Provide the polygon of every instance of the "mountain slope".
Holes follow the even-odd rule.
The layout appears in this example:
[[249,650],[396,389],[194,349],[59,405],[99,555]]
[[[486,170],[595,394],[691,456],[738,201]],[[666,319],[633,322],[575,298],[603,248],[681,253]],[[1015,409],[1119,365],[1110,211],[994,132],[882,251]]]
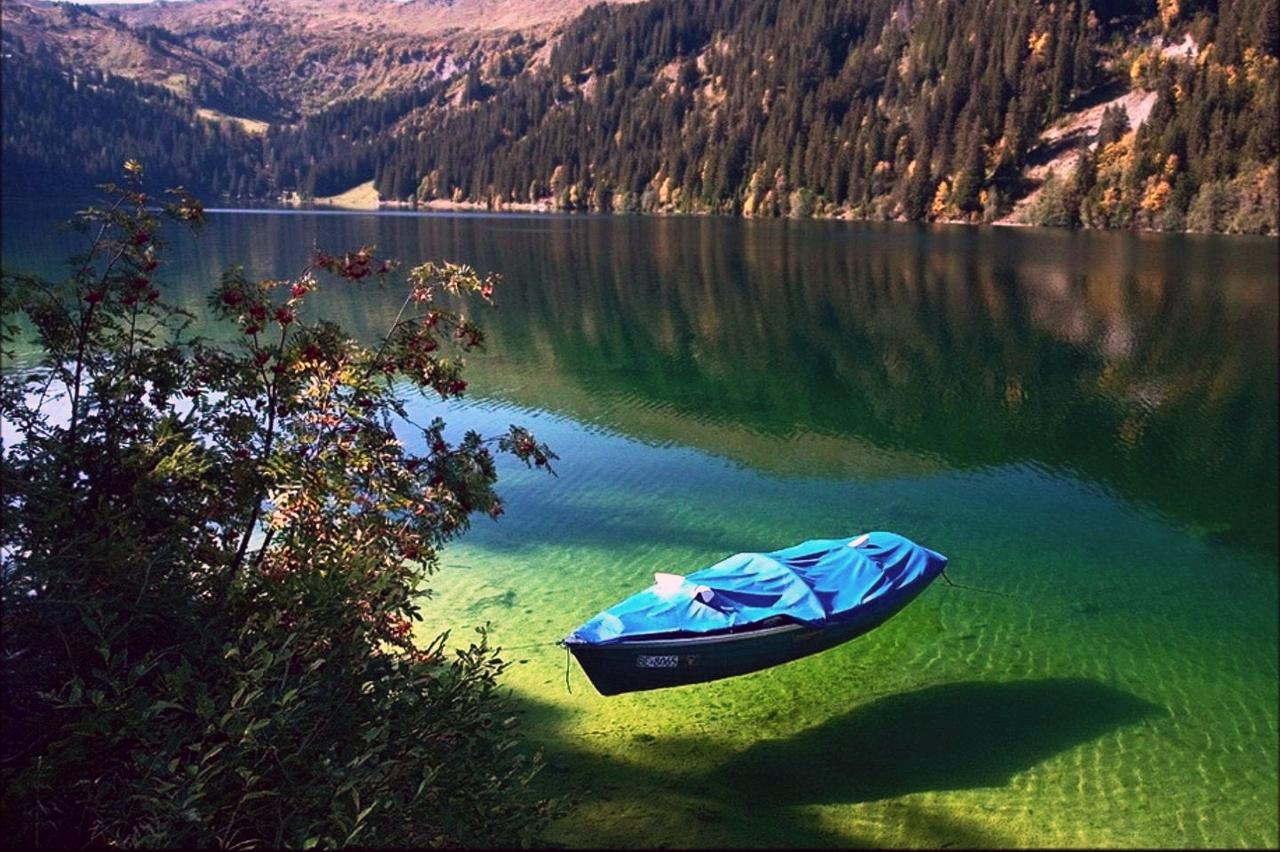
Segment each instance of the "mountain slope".
[[106,7],[96,8],[65,3],[19,2],[0,2],[0,21],[4,46],[10,51],[38,53],[76,71],[98,70],[118,76],[167,88],[179,96],[217,110],[259,118],[272,118],[281,110],[282,102],[247,81],[243,72],[211,58],[163,29],[153,26],[130,26],[110,16]]
[[[1213,185],[1255,210],[1243,219],[1215,216],[1208,229],[1275,231],[1276,5],[1268,0],[1215,4],[1166,4],[1160,17],[1143,2],[1036,3],[1019,0],[960,0],[944,3],[891,0],[657,0],[644,6],[587,13],[565,32],[545,74],[523,78],[475,109],[454,114],[418,142],[383,161],[379,188],[385,196],[402,194],[385,176],[405,171],[420,176],[417,197],[481,200],[493,204],[544,199],[559,209],[712,211],[748,215],[841,215],[864,218],[993,220],[1039,182],[1026,176],[1042,129],[1097,99],[1100,91],[1131,88],[1151,105],[1149,121],[1099,142],[1100,132],[1073,140],[1084,165],[1078,187],[1058,191],[1053,224],[1182,228],[1200,190]],[[1188,57],[1162,50],[1153,37],[1175,43],[1183,36],[1205,49]]]
[[306,113],[315,113],[339,98],[379,96],[455,75],[475,54],[485,54],[505,43],[514,34],[540,38],[590,5],[588,0],[273,0],[196,0],[192,2],[110,6],[102,7],[128,25],[160,27],[224,66],[242,68],[248,77]]
[[[187,172],[186,184],[221,195],[262,198],[332,195],[372,180],[382,199],[400,203],[526,205],[563,209],[960,221],[1022,220],[1055,225],[1275,232],[1280,24],[1275,0],[948,0],[671,0],[587,6],[583,1],[409,0],[219,0],[108,7],[98,16],[50,10],[38,0],[3,0],[7,52],[69,79],[94,62],[113,83],[99,40],[166,47],[166,56],[139,53],[118,72],[159,83],[196,108],[194,143],[216,149],[185,152],[181,169],[213,160],[214,171]],[[5,91],[5,136],[38,162],[44,148],[64,150],[40,100]],[[198,129],[221,114],[252,118],[254,108],[272,121],[257,140]],[[134,135],[117,138],[83,126],[76,129],[95,160],[132,154]],[[174,86],[180,60],[185,78],[230,82]],[[19,28],[8,23],[21,8],[36,9]]]
[[145,163],[150,185],[157,189],[183,185],[209,199],[228,185],[225,176],[254,174],[261,160],[261,141],[234,123],[204,120],[194,103],[165,87],[93,70],[71,71],[46,52],[26,53],[7,43],[0,64],[4,84],[0,89],[3,112],[2,186],[5,194],[83,196],[98,183],[118,179],[123,160],[133,157]]

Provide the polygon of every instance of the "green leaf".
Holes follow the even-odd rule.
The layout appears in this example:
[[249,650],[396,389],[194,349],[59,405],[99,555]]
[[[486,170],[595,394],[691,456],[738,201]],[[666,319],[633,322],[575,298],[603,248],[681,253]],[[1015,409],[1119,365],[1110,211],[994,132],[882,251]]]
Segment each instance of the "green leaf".
[[203,764],[215,757],[225,749],[226,745],[224,744],[219,744],[202,756],[199,763]]

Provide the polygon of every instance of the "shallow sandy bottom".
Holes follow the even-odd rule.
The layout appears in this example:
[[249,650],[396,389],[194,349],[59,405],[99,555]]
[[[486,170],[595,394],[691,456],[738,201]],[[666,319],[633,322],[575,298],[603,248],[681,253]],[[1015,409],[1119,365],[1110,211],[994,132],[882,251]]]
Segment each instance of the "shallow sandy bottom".
[[[535,426],[565,457],[556,480],[507,469],[508,513],[498,525],[485,521],[446,553],[447,568],[433,579],[428,625],[453,627],[459,640],[485,620],[513,663],[507,678],[549,760],[542,780],[552,792],[579,791],[578,807],[550,829],[546,841],[577,846],[1275,846],[1277,839],[1276,571],[1072,479],[1024,466],[866,482],[768,477],[724,460],[674,446],[650,446],[549,416],[476,405],[453,413],[456,428],[514,419]],[[838,649],[763,672],[710,684],[602,698],[573,664],[566,692],[564,652],[550,644],[599,610],[650,582],[654,570],[694,571],[734,550],[768,550],[810,537],[848,535],[871,528],[897,530],[950,556],[955,580],[1012,594],[1007,598],[935,585],[887,625]]]

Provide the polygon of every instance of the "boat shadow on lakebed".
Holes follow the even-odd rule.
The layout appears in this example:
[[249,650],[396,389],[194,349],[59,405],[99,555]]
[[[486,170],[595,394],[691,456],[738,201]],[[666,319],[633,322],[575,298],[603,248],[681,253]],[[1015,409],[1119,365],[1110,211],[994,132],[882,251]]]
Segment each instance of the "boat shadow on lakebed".
[[[580,738],[559,736],[566,709],[522,695],[516,698],[548,761],[536,784],[546,793],[576,800],[573,812],[544,844],[634,847],[639,836],[653,847],[839,847],[884,845],[886,838],[872,833],[849,834],[816,823],[804,805],[872,802],[919,792],[1004,786],[1016,775],[1055,755],[1167,711],[1140,698],[1090,679],[1070,678],[995,683],[972,681],[942,684],[865,700],[852,710],[789,737],[760,741],[725,759],[732,745],[716,736],[671,737],[658,730],[632,731],[624,746],[610,755],[585,746]],[[895,803],[895,821],[928,846],[1000,847],[1017,841],[982,821],[905,801]],[[693,685],[680,690],[708,689],[708,685]]]
[[1091,679],[1072,678],[1028,680],[1002,683],[974,682],[947,683],[878,698],[788,738],[759,741],[714,769],[705,780],[728,787],[759,804],[795,805],[866,802],[920,792],[1004,786],[1016,774],[1062,752],[1164,711],[1150,702]]

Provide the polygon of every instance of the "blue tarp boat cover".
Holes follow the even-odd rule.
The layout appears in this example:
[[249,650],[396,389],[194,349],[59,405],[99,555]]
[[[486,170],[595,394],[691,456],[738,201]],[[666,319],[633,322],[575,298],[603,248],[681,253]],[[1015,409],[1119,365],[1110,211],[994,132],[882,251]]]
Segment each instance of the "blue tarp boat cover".
[[599,614],[573,632],[565,642],[592,645],[603,645],[652,635],[677,633],[698,634],[749,626],[778,615],[813,627],[851,617],[856,611],[869,606],[893,606],[894,601],[914,595],[946,567],[947,558],[894,533],[877,531],[851,538],[811,540],[771,553],[739,553],[687,576],[659,575],[661,581]]

